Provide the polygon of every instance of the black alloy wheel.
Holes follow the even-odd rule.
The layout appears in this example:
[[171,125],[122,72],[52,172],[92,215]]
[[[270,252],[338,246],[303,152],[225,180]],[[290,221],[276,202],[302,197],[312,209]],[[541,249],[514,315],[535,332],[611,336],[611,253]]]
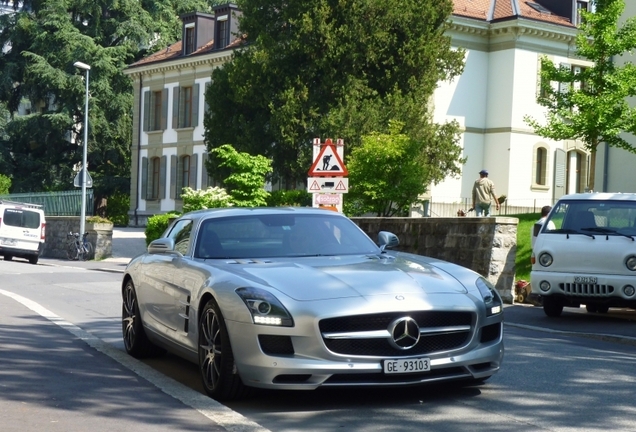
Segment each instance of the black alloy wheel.
[[156,356],[166,351],[155,345],[148,339],[143,327],[140,314],[133,282],[129,279],[126,283],[123,290],[122,319],[122,334],[126,352],[136,358],[142,358]]
[[203,385],[206,392],[210,397],[219,400],[226,400],[237,399],[247,394],[247,389],[242,382],[235,367],[233,354],[225,322],[218,306],[214,300],[210,300],[203,309],[199,323],[199,367]]

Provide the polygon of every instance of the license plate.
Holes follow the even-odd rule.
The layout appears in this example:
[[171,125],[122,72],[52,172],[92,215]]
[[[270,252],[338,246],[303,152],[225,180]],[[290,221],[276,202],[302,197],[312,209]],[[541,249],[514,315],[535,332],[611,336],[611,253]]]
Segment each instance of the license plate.
[[10,246],[15,246],[17,242],[13,239],[0,239],[0,244]]
[[597,277],[589,276],[575,276],[574,279],[574,283],[591,284],[597,284]]
[[389,374],[394,374],[413,373],[430,371],[430,358],[412,358],[410,359],[388,360],[384,360],[383,365],[384,373]]

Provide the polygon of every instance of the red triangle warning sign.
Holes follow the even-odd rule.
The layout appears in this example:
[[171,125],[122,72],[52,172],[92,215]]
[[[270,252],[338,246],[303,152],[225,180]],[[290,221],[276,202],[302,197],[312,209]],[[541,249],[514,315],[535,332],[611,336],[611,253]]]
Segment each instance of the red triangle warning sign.
[[335,190],[342,190],[346,191],[347,189],[347,188],[341,180],[336,186]]
[[312,184],[310,185],[309,190],[310,191],[321,191],[321,189],[317,181],[314,180]]
[[309,171],[309,176],[321,177],[332,176],[347,176],[348,172],[337,152],[335,147],[329,140],[326,145],[324,145],[312,165]]

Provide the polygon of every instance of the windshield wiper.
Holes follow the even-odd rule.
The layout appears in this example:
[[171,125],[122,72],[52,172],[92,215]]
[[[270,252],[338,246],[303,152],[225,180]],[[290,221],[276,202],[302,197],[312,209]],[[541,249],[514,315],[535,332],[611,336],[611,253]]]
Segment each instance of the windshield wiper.
[[604,234],[606,234],[606,241],[608,238],[610,233],[611,234],[615,234],[623,236],[629,238],[633,241],[634,241],[634,236],[623,233],[618,232],[616,229],[612,229],[601,227],[592,227],[590,228],[582,228],[582,230],[596,232]]
[[589,233],[581,232],[577,230],[562,228],[560,229],[550,230],[545,232],[554,233],[562,233],[566,234],[568,239],[570,234],[575,234],[584,235],[592,238],[595,239],[595,236]]

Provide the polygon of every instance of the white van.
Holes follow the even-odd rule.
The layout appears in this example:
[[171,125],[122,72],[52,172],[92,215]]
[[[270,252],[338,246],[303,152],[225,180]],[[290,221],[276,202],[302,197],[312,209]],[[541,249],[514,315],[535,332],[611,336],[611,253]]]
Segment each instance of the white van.
[[44,212],[41,205],[14,202],[0,199],[0,253],[6,261],[10,261],[14,257],[19,257],[26,258],[32,264],[37,264],[39,256],[43,249],[45,240],[45,232],[46,224]]
[[636,193],[585,193],[564,196],[557,202],[540,231],[533,250],[531,280],[532,292],[541,296],[545,314],[551,317],[559,316],[564,307],[579,307],[584,304],[588,312],[606,313],[610,307],[627,307],[636,309]]

